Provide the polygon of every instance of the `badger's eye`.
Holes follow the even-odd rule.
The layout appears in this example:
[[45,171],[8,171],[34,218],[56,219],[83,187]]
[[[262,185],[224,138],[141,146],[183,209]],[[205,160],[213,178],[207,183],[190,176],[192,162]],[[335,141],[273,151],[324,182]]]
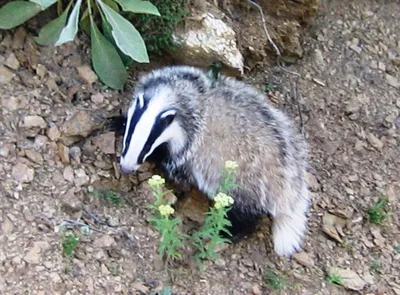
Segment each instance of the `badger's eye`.
[[166,126],[170,125],[174,119],[176,114],[176,110],[169,110],[167,111],[166,111],[160,115],[160,121]]

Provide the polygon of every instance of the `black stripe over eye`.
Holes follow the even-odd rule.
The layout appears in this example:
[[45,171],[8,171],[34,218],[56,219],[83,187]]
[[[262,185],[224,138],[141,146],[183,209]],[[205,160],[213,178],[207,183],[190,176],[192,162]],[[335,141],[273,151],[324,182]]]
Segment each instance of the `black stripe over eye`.
[[147,155],[156,140],[173,121],[177,112],[174,110],[168,110],[161,114],[157,116],[157,117],[151,131],[149,136],[145,144],[143,149],[140,154],[138,159],[138,163],[143,163],[145,155]]
[[129,125],[129,129],[125,132],[128,132],[127,135],[125,143],[125,148],[122,153],[123,158],[126,154],[129,148],[132,137],[133,134],[136,126],[141,117],[147,108],[148,105],[144,102],[144,104],[142,108],[140,108],[139,103],[139,101],[138,100],[135,106],[135,109],[132,116],[131,121]]

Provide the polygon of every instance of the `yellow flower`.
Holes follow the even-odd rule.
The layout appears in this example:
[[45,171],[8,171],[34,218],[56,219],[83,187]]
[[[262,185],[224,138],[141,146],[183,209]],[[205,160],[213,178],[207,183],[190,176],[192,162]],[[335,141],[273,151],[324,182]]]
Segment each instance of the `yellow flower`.
[[232,197],[224,193],[218,193],[214,198],[214,203],[215,201],[214,207],[217,209],[230,206],[231,205],[235,202],[234,201]]
[[238,164],[234,161],[226,161],[225,164],[225,168],[226,170],[230,170],[232,171],[236,169],[237,167],[238,169]]
[[152,186],[157,186],[165,184],[165,178],[164,180],[161,176],[157,175],[153,175],[148,181],[149,185]]
[[174,213],[176,211],[169,205],[160,205],[158,208],[159,211],[162,216],[168,216]]

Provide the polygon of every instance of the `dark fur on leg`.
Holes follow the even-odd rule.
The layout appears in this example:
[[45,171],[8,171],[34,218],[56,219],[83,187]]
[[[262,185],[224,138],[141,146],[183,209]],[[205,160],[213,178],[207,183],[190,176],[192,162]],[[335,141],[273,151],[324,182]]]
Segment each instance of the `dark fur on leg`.
[[231,210],[227,213],[227,217],[230,221],[232,225],[228,229],[232,236],[229,236],[227,233],[223,232],[221,234],[223,237],[229,239],[232,243],[236,243],[246,236],[256,231],[257,226],[260,216],[252,213],[246,212],[237,207],[233,206]]

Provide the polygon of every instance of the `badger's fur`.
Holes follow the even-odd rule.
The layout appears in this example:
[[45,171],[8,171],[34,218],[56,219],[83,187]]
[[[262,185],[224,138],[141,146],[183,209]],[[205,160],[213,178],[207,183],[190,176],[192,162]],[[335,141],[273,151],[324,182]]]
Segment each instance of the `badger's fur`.
[[229,191],[235,202],[228,216],[232,224],[231,231],[235,237],[240,237],[250,229],[253,229],[259,216],[269,214],[273,217],[273,239],[275,252],[282,256],[289,256],[301,247],[306,228],[310,198],[305,178],[307,156],[306,147],[302,137],[295,130],[290,120],[282,112],[271,106],[263,95],[244,83],[221,75],[213,87],[211,78],[202,70],[186,66],[175,66],[155,70],[141,78],[136,90],[135,97],[128,110],[121,160],[121,170],[125,173],[133,172],[151,156],[157,154],[160,166],[171,180],[181,184],[196,187],[211,199],[218,190],[225,161],[232,160],[238,163],[236,178],[237,187]]

